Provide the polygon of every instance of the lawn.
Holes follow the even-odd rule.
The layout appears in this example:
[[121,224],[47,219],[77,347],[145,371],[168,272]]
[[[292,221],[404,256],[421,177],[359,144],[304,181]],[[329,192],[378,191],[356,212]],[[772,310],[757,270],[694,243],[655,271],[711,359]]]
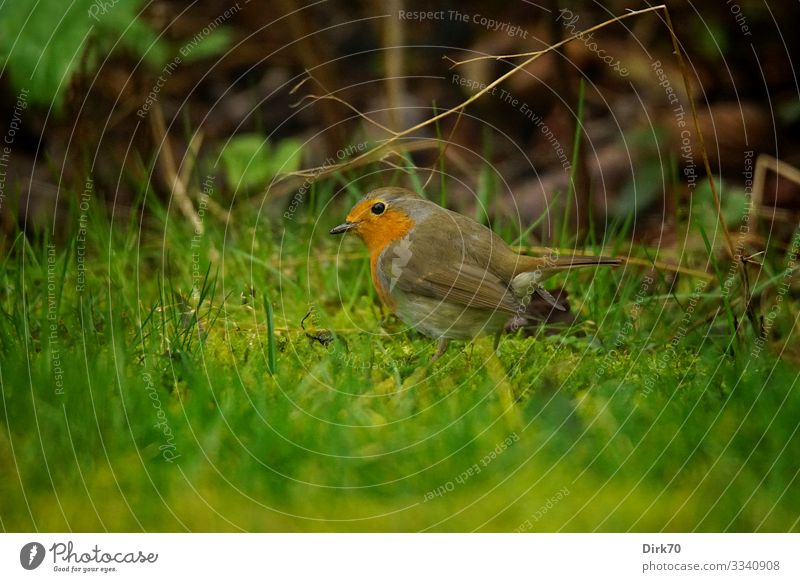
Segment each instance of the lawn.
[[[106,210],[101,202],[76,206],[60,223],[55,241],[20,234],[7,242],[0,279],[0,528],[13,531],[800,531],[800,499],[798,495],[800,395],[796,322],[800,308],[796,267],[800,232],[787,245],[768,248],[762,267],[749,267],[763,333],[744,316],[739,284],[725,286],[729,265],[718,233],[707,232],[711,254],[702,241],[706,231],[688,219],[679,272],[645,265],[676,257],[660,248],[628,244],[630,224],[614,224],[580,250],[641,259],[614,270],[572,272],[556,282],[567,287],[579,323],[566,329],[505,336],[495,353],[491,337],[453,345],[443,358],[429,366],[435,342],[412,332],[382,309],[371,285],[367,255],[354,237],[336,238],[327,234],[362,192],[356,186],[338,191],[331,179],[315,185],[311,198],[289,220],[269,204],[237,203],[228,221],[210,209],[202,215],[202,233],[146,190],[130,209]],[[510,243],[525,233],[501,221],[493,227]]]

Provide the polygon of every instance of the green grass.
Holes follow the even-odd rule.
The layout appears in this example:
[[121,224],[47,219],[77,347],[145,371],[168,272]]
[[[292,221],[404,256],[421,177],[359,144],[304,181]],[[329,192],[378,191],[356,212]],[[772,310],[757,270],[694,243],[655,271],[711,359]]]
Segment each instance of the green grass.
[[[89,218],[84,292],[76,291],[77,210],[68,240],[57,243],[49,270],[46,242],[17,237],[4,259],[0,282],[0,526],[3,530],[384,531],[510,531],[521,527],[536,531],[798,531],[800,499],[797,495],[800,399],[792,326],[799,312],[796,286],[786,294],[763,351],[753,357],[756,335],[746,327],[732,337],[727,316],[735,294],[723,304],[717,279],[699,292],[685,334],[679,331],[698,279],[682,276],[671,290],[658,276],[642,294],[644,269],[638,267],[571,274],[564,281],[582,321],[559,335],[506,336],[495,355],[490,337],[456,345],[426,372],[435,344],[384,314],[371,287],[366,255],[357,241],[327,236],[359,192],[347,191],[329,204],[333,185],[321,182],[314,190],[319,223],[301,210],[289,221],[275,207],[258,213],[242,202],[228,227],[207,212],[204,235],[192,246],[193,232],[178,213],[169,214],[149,196],[141,236],[137,211],[112,223],[96,207]],[[783,258],[768,252],[772,282],[761,290],[765,313],[775,302]],[[686,262],[701,269],[709,257],[699,251]],[[55,386],[57,364],[63,371],[63,394]],[[625,243],[620,236],[608,240],[602,252]],[[638,256],[657,255],[653,249],[636,249]]]

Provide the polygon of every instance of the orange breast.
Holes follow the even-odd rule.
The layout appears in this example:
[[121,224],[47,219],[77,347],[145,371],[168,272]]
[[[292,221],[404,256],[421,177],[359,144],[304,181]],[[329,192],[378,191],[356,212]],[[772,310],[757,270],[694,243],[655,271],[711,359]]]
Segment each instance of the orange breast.
[[358,234],[362,239],[367,247],[370,254],[371,272],[373,283],[381,301],[391,309],[395,309],[395,302],[388,288],[383,285],[378,275],[379,264],[378,260],[381,254],[390,243],[402,239],[412,228],[414,223],[408,215],[397,209],[390,208],[382,215],[371,220],[367,220],[360,224]]
[[378,263],[378,259],[380,255],[380,252],[376,253],[372,253],[370,260],[372,281],[377,293],[383,304],[385,304],[390,310],[394,311],[396,307],[396,303],[391,295],[389,289],[384,286],[378,275],[377,269],[379,268]]

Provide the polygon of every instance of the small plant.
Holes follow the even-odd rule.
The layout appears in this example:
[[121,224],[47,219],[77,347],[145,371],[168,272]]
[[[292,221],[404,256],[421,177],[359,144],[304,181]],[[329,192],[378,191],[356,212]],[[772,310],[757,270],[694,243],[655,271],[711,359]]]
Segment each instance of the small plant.
[[87,75],[99,68],[110,53],[121,50],[129,51],[153,67],[159,67],[165,62],[167,55],[166,46],[140,17],[143,2],[139,0],[76,0],[67,4],[56,0],[41,0],[37,2],[5,2],[0,8],[0,58],[13,86],[18,90],[27,90],[33,103],[58,111],[62,110],[70,83],[74,76],[81,73]]
[[219,158],[229,184],[234,190],[257,188],[262,188],[273,178],[279,174],[286,174],[297,170],[300,166],[302,155],[302,149],[301,144],[298,140],[288,139],[272,144],[263,136],[256,134],[244,134],[233,137],[224,145],[219,153]]

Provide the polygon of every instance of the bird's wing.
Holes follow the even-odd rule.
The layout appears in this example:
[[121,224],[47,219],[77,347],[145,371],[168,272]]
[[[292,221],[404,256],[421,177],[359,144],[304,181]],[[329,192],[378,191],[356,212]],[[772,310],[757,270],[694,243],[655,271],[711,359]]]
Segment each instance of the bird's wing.
[[469,253],[464,252],[464,239],[459,235],[448,237],[429,221],[414,228],[414,236],[396,241],[387,247],[380,257],[382,272],[387,275],[390,289],[396,287],[404,292],[417,294],[474,308],[505,311],[513,314],[520,310],[520,303],[506,283],[479,264]]

